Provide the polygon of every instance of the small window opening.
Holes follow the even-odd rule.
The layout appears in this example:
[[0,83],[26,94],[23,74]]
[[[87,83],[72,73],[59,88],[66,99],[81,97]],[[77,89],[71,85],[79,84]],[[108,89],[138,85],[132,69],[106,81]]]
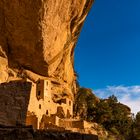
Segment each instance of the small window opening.
[[42,95],[41,94],[41,91],[38,91],[38,96]]
[[48,110],[46,110],[46,115],[48,115]]
[[39,109],[41,109],[41,104],[39,104]]
[[48,81],[46,81],[46,85],[48,86]]

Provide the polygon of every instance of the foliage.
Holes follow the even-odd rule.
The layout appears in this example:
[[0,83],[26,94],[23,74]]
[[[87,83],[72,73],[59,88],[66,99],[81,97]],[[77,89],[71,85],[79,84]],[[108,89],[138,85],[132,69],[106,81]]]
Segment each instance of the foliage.
[[88,120],[92,120],[92,119],[91,115],[88,114],[90,114],[94,115],[94,109],[98,101],[98,98],[93,94],[91,89],[85,88],[79,88],[79,90],[75,98],[74,110],[74,114],[75,116],[79,116],[82,119]]
[[140,140],[140,113],[139,111],[136,115],[136,117],[134,121],[133,130],[133,139],[138,140]]
[[113,95],[109,97],[107,98],[109,99],[100,99],[98,98],[93,94],[91,89],[83,88],[79,88],[79,90],[75,98],[74,111],[75,116],[79,116],[80,118],[85,120],[90,121],[96,122],[104,126],[105,129],[109,131],[113,134],[122,136],[126,139],[128,138],[132,131],[132,125],[133,121],[131,115],[131,111],[129,107],[118,102],[117,97]]
[[119,134],[118,130],[114,127],[110,128],[110,131],[115,135],[119,135]]
[[109,105],[107,101],[101,100],[97,105],[95,108],[95,111],[96,113],[94,121],[96,121],[97,123],[106,124],[104,123],[109,123],[111,119],[112,115],[112,111],[110,106]]
[[[134,120],[133,116],[132,116],[130,108],[127,106],[118,102],[117,97],[113,95],[109,97],[107,98],[109,99],[100,99],[98,98],[93,94],[91,89],[85,88],[79,88],[79,90],[75,98],[74,111],[75,116],[79,116],[82,119],[89,121],[96,122],[102,125],[105,129],[109,131],[110,135],[111,135],[118,139],[125,140],[140,140],[140,112],[138,112]],[[107,139],[111,139],[111,136],[110,138]]]
[[128,137],[131,131],[131,128],[130,130],[132,123],[131,112],[130,108],[125,105],[122,104],[118,102],[117,97],[116,97],[113,95],[106,99],[103,100],[97,105],[96,110],[97,115],[96,116],[96,122],[101,123],[105,128],[113,133],[114,133],[114,130],[118,133],[126,138]]

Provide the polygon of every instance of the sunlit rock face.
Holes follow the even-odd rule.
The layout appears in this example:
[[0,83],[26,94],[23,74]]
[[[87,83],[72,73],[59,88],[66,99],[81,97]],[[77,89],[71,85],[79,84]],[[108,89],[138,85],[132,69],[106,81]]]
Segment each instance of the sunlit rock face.
[[27,77],[33,81],[35,81],[41,76],[45,77],[54,78],[66,83],[70,86],[71,88],[75,80],[73,65],[74,48],[83,23],[92,4],[94,0],[0,0],[0,82],[4,82],[9,81],[11,77],[16,78],[18,77],[23,78]]

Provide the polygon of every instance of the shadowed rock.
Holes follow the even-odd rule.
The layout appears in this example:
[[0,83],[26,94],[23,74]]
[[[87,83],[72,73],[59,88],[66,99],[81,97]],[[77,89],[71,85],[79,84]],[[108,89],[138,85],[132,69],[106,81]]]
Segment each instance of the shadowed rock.
[[0,3],[0,82],[4,82],[9,81],[13,78],[28,78],[33,81],[37,81],[37,79],[49,77],[50,78],[54,78],[66,83],[71,91],[75,84],[75,79],[73,66],[74,56],[74,48],[82,26],[85,19],[91,7],[93,0],[1,0]]

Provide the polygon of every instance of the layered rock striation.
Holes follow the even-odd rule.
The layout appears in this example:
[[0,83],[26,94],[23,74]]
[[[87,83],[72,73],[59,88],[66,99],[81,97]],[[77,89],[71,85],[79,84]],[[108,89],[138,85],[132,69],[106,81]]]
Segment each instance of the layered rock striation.
[[0,83],[6,82],[17,78],[25,79],[27,78],[34,82],[35,82],[39,79],[51,78],[66,84],[69,90],[74,90],[75,80],[73,64],[74,66],[74,50],[81,28],[86,17],[91,7],[93,0],[1,0],[0,3]]

